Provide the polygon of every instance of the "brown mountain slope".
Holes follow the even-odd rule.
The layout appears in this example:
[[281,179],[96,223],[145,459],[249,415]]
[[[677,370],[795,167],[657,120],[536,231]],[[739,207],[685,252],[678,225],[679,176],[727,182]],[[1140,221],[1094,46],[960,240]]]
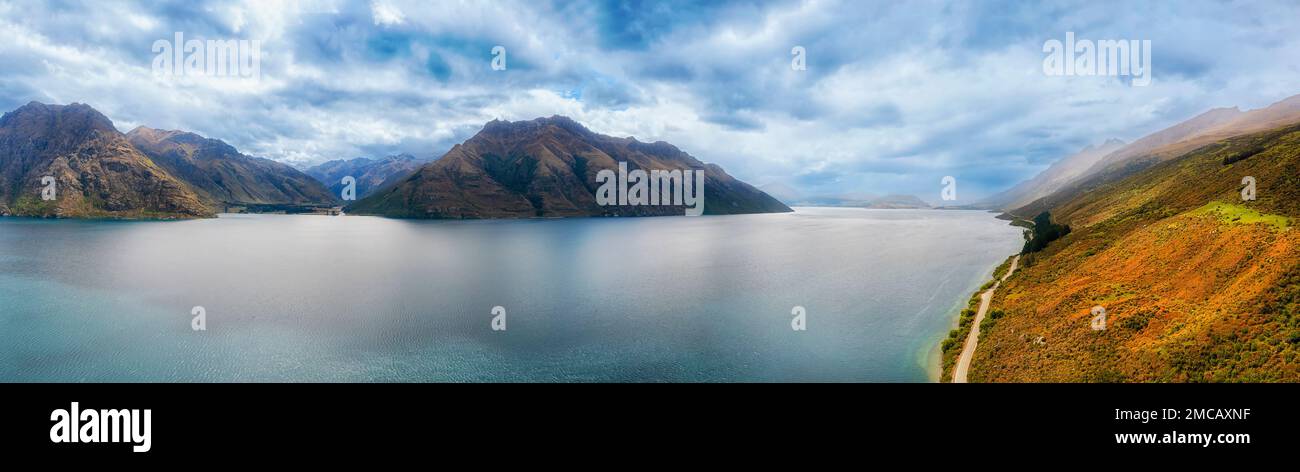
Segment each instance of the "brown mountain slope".
[[1064,204],[1077,195],[1091,192],[1104,185],[1145,170],[1162,162],[1179,157],[1203,147],[1237,136],[1263,132],[1291,124],[1300,123],[1300,94],[1275,103],[1268,107],[1242,113],[1233,108],[1222,108],[1209,111],[1182,123],[1142,138],[1106,156],[1083,175],[1054,190],[1046,196],[1019,207],[1008,207],[1008,212],[1023,218],[1029,218],[1041,212]]
[[1158,150],[1171,145],[1193,142],[1210,130],[1219,129],[1226,124],[1238,121],[1245,114],[1239,109],[1235,107],[1213,109],[1170,127],[1145,136],[1105,156],[1096,163],[1093,172],[1105,167],[1144,155],[1151,154]]
[[[210,216],[212,212],[189,187],[174,178],[131,145],[104,115],[84,104],[48,105],[33,102],[0,117],[0,214],[73,217],[181,217]],[[57,181],[55,201],[41,199],[42,179],[50,175]]]
[[[971,381],[1300,381],[1300,234],[1295,227],[1300,214],[1300,124],[1212,143],[1121,176],[1116,174],[1049,207],[1056,221],[1069,224],[1074,230],[1039,253],[1022,256],[1021,269],[1003,284],[992,305],[1006,314],[984,328],[972,368]],[[1242,201],[1240,191],[1245,176],[1255,178],[1258,200]],[[1095,332],[1090,324],[1096,305],[1107,312],[1107,329]]]
[[1126,143],[1117,139],[1111,139],[1100,145],[1090,145],[1076,153],[1065,157],[1054,163],[1034,177],[985,200],[985,203],[994,208],[1018,208],[1037,200],[1081,177],[1099,161],[1111,153],[1124,147]]
[[1029,218],[1101,183],[1124,177],[1166,160],[1178,157],[1203,146],[1233,137],[1265,131],[1300,122],[1300,94],[1280,101],[1264,108],[1243,112],[1236,108],[1217,108],[1165,129],[1143,137],[1104,156],[1084,172],[1070,179],[1061,179],[1052,186],[1045,186],[1046,191],[1039,200],[1021,199],[1004,199],[992,203],[1003,203],[999,207],[1023,218]]
[[126,134],[129,141],[162,168],[186,183],[214,207],[250,205],[329,205],[337,201],[330,191],[310,176],[287,165],[266,159],[245,156],[223,141],[207,138],[193,133],[170,130],[158,130],[141,126]]
[[1204,145],[1236,136],[1265,131],[1300,122],[1300,95],[1295,95],[1264,108],[1243,112],[1235,108],[1223,108],[1212,110],[1180,124],[1145,137],[1106,157],[1093,168],[1092,173],[1133,165],[1138,161],[1152,161],[1157,162],[1182,155]]
[[593,133],[569,118],[556,116],[521,122],[492,121],[476,135],[410,176],[348,207],[350,213],[416,218],[502,218],[618,215],[631,216],[682,215],[684,206],[599,206],[595,194],[599,186],[596,176],[601,169],[617,169],[618,162],[627,162],[629,169],[661,170],[692,169],[705,171],[704,210],[706,214],[750,213],[791,211],[788,207],[751,186],[731,177],[718,166],[703,163],[668,143],[643,143],[631,138],[614,138]]

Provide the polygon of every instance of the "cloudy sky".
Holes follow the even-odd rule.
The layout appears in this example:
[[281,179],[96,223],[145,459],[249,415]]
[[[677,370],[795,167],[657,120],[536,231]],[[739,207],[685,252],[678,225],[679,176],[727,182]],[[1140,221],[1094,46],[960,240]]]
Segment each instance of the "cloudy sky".
[[[556,114],[571,116],[599,133],[668,142],[753,184],[781,183],[808,195],[910,193],[937,202],[943,175],[957,177],[959,201],[971,201],[1031,176],[1058,158],[1111,137],[1131,140],[1217,106],[1257,108],[1300,92],[1300,6],[1295,2],[1048,2],[892,2],[844,1],[702,2],[398,1],[0,1],[0,107],[7,111],[30,101],[89,104],[107,114],[123,132],[138,125],[189,130],[230,142],[244,152],[302,166],[333,159],[406,153],[435,158],[492,119],[523,120]],[[1081,39],[1152,40],[1152,83],[1135,88],[1127,78],[1044,75],[1043,44],[1073,31]],[[188,39],[261,40],[261,79],[165,77],[153,73],[154,42],[171,39],[179,31]],[[506,47],[506,70],[492,70],[493,46]],[[806,70],[791,69],[794,46],[806,49]]]

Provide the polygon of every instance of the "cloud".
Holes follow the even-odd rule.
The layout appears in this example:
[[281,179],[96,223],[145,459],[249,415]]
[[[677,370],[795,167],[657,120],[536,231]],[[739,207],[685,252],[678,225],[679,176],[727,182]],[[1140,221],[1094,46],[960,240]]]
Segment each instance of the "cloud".
[[405,20],[404,16],[400,10],[390,3],[384,0],[372,0],[370,4],[372,13],[374,25],[395,25],[403,23]]
[[[670,143],[751,183],[783,182],[807,195],[911,193],[934,201],[944,175],[959,177],[961,200],[973,200],[1033,175],[1056,159],[1112,137],[1131,140],[1216,106],[1258,107],[1300,92],[1300,40],[1292,32],[1300,7],[1289,2],[1232,3],[1192,1],[1135,8],[1123,2],[986,5],[962,2],[754,1],[681,2],[507,0],[480,2],[395,0],[24,2],[0,1],[0,107],[11,109],[33,100],[57,103],[84,102],[101,109],[123,130],[138,125],[191,130],[228,141],[244,152],[303,166],[330,159],[393,154],[439,155],[493,118],[520,120],[562,113],[602,133]],[[150,44],[177,32],[196,39],[256,39],[262,41],[261,80],[175,80],[152,76]],[[1153,46],[1153,83],[1145,88],[1107,77],[1047,77],[1041,71],[1043,41],[1064,38],[1066,31],[1090,39],[1151,39]],[[793,46],[806,48],[807,70],[791,69]],[[494,46],[506,47],[506,70],[491,68]]]

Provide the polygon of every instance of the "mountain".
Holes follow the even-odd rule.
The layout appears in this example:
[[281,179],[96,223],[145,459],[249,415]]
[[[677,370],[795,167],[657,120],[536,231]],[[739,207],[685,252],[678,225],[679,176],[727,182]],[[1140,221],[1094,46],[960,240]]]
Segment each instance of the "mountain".
[[924,209],[931,208],[930,205],[914,195],[899,195],[898,194],[874,198],[861,205],[856,205],[864,208],[875,209]]
[[904,195],[894,194],[881,196],[865,193],[849,193],[840,195],[804,197],[797,201],[796,205],[809,206],[846,207],[876,209],[918,209],[933,208],[927,203],[913,195]]
[[287,165],[267,159],[245,156],[225,142],[188,132],[169,130],[159,130],[141,126],[129,132],[126,136],[129,142],[172,175],[185,182],[202,198],[217,208],[254,205],[290,205],[321,206],[334,204],[337,200],[331,192],[313,178]]
[[358,158],[347,160],[332,160],[307,169],[306,173],[328,187],[333,195],[340,196],[345,186],[341,180],[348,175],[356,179],[356,198],[364,198],[380,188],[412,173],[427,162],[408,154],[401,154],[378,159]]
[[779,182],[774,182],[760,186],[758,189],[788,205],[821,206],[852,207],[880,209],[909,209],[932,208],[929,204],[914,195],[891,195],[879,196],[863,193],[852,193],[833,196],[821,196],[805,197],[797,190]]
[[759,186],[758,189],[767,194],[788,205],[795,204],[803,199],[801,192],[785,184],[778,182],[772,182]]
[[730,176],[719,166],[702,162],[666,142],[644,143],[632,138],[615,138],[594,133],[569,118],[553,116],[529,121],[512,122],[493,120],[469,140],[455,146],[439,159],[348,207],[348,213],[415,218],[490,218],[682,215],[686,206],[602,205],[597,204],[598,173],[603,170],[617,171],[621,162],[626,163],[628,170],[688,170],[704,172],[704,214],[782,212],[792,211],[785,205],[753,187]]
[[1094,172],[1102,167],[1113,165],[1146,155],[1150,155],[1167,146],[1183,143],[1190,143],[1195,138],[1240,118],[1244,114],[1237,107],[1213,109],[1170,127],[1145,136],[1103,157],[1094,164],[1094,169],[1088,169]]
[[1073,178],[1061,181],[1038,200],[1020,199],[1008,202],[1000,207],[1024,218],[1029,218],[1076,193],[1086,191],[1099,183],[1125,177],[1166,160],[1178,157],[1204,146],[1229,138],[1268,130],[1300,121],[1300,95],[1295,95],[1260,109],[1243,112],[1236,108],[1216,108],[1170,127],[1143,137],[1102,157],[1086,171]]
[[990,208],[1018,208],[1042,197],[1074,181],[1083,175],[1103,158],[1126,145],[1124,141],[1116,139],[1111,139],[1100,145],[1090,145],[1078,152],[1054,163],[1033,178],[1022,182],[1009,189],[984,200],[979,205]]
[[1133,165],[1145,165],[1182,155],[1204,145],[1232,137],[1273,129],[1300,121],[1300,95],[1295,95],[1264,108],[1243,112],[1236,108],[1220,108],[1211,110],[1182,123],[1145,137],[1104,158],[1092,168],[1090,174]]
[[[107,117],[85,104],[51,105],[32,102],[0,117],[0,214],[72,217],[188,217],[211,216],[213,212],[189,186],[180,181],[135,148]],[[42,200],[42,179],[47,176],[55,178],[54,201]]]
[[857,192],[837,195],[827,195],[805,196],[800,197],[794,204],[798,206],[815,206],[846,207],[863,205],[874,199],[879,198],[879,196],[873,194]]
[[[972,381],[1147,382],[1300,381],[1300,230],[1300,123],[1204,142],[1205,131],[1182,134],[1184,141],[1166,141],[1134,156],[1141,164],[1105,168],[1097,175],[1036,202],[1032,211],[1049,211],[1054,224],[1068,224],[1072,231],[1037,252],[1021,256],[1020,269],[1000,285],[991,303],[995,316],[984,324],[970,375]],[[1274,108],[1272,116],[1236,117],[1212,127],[1219,130],[1242,130],[1286,120],[1286,111]],[[1243,200],[1243,180],[1249,177],[1254,180],[1256,200]],[[1096,306],[1105,311],[1105,329],[1091,328]]]

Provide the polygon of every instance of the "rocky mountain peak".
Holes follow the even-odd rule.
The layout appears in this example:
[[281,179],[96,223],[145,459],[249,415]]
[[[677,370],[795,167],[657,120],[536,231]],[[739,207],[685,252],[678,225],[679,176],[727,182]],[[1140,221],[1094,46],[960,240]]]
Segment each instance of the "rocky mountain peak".
[[101,113],[88,105],[77,103],[66,105],[49,105],[33,101],[0,117],[0,128],[6,128],[10,133],[28,138],[65,136],[70,138],[84,136],[95,132],[118,133],[111,120]]

